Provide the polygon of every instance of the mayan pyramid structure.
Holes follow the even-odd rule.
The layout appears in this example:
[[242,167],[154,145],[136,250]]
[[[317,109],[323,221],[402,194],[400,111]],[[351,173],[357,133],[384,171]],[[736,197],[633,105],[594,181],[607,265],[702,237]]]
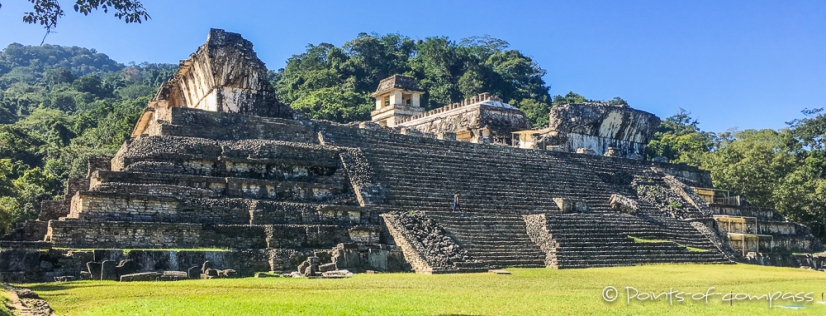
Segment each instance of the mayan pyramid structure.
[[[423,273],[475,272],[502,267],[586,268],[661,263],[727,264],[737,261],[790,266],[800,265],[792,254],[822,251],[823,245],[802,225],[788,221],[774,211],[750,206],[742,199],[714,189],[708,172],[689,166],[633,159],[648,132],[660,119],[628,107],[599,104],[568,105],[570,112],[553,112],[552,117],[568,119],[552,131],[534,130],[536,146],[499,143],[527,133],[503,130],[503,125],[530,129],[516,109],[487,94],[425,113],[418,105],[419,89],[398,85],[399,108],[389,99],[376,102],[384,123],[366,122],[343,124],[311,120],[278,101],[251,43],[235,33],[212,29],[205,44],[183,62],[174,77],[164,84],[138,120],[131,138],[125,142],[115,156],[90,159],[87,179],[70,179],[65,199],[44,202],[39,220],[19,224],[15,232],[0,239],[0,275],[6,280],[48,280],[56,276],[77,276],[90,262],[134,260],[137,271],[180,270],[209,261],[248,276],[257,271],[294,271],[309,255],[348,271],[413,271]],[[465,130],[456,130],[450,113],[481,118]],[[570,116],[588,113],[587,126],[569,126]],[[404,113],[388,122],[384,102]],[[603,148],[575,150],[577,140]],[[392,83],[376,92],[377,99],[391,93]],[[457,191],[461,198],[461,210],[450,209]],[[485,124],[501,118],[495,129]],[[627,140],[637,142],[616,151]]]

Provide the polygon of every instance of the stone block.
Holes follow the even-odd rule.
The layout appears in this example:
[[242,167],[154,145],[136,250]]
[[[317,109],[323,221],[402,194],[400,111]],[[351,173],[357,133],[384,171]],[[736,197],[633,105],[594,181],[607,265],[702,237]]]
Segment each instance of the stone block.
[[94,280],[101,280],[101,272],[102,264],[99,262],[88,262],[86,265],[89,273],[91,274],[91,279]]
[[136,273],[137,271],[137,264],[132,260],[127,260],[121,260],[116,267],[116,272],[117,276]]
[[404,135],[417,136],[422,136],[422,132],[420,130],[413,128],[402,127],[400,130],[400,133]]
[[220,275],[221,277],[234,278],[238,276],[237,270],[231,269],[220,270]]
[[164,271],[162,275],[163,276],[173,277],[186,278],[188,277],[188,273],[185,271]]
[[124,275],[120,276],[120,282],[143,281],[156,281],[162,274],[155,272],[144,272],[142,273],[137,273]]
[[456,133],[454,132],[439,132],[441,133],[437,133],[437,139],[444,140],[450,140],[455,141],[456,139]]
[[282,277],[282,276],[276,273],[270,272],[258,272],[253,276],[256,278],[275,278]]
[[53,278],[55,282],[65,282],[74,281],[76,277],[72,276],[57,276]]
[[198,279],[200,276],[201,272],[201,268],[197,266],[194,266],[187,269],[187,274],[188,278],[193,279]]
[[618,212],[627,214],[636,215],[639,208],[637,202],[626,197],[618,194],[612,194],[609,200],[609,203],[614,210]]
[[614,147],[608,147],[608,149],[603,155],[603,156],[610,157],[619,157],[621,156],[617,149]]
[[594,150],[593,150],[589,148],[577,148],[576,153],[581,154],[586,154],[593,155],[595,154]]
[[80,280],[92,280],[92,274],[88,271],[81,271],[80,274]]
[[302,273],[309,267],[310,263],[306,261],[305,261],[298,265],[297,270]]
[[357,248],[338,248],[338,247],[334,250],[332,260],[334,264],[335,262],[337,268],[340,269],[350,268],[359,269],[361,266],[361,257]]
[[383,249],[378,249],[372,248],[369,249],[367,258],[368,260],[368,265],[374,269],[380,271],[387,271],[387,257],[388,251]]
[[207,272],[207,270],[212,269],[213,266],[211,262],[209,261],[205,261],[202,265],[201,269],[201,273],[206,274]]
[[111,280],[115,281],[118,280],[117,275],[116,266],[117,268],[117,262],[110,260],[104,260],[101,264],[101,276],[100,280]]
[[160,281],[174,281],[188,279],[188,273],[185,271],[164,271],[162,275],[159,278]]
[[335,263],[326,263],[328,264],[323,264],[318,266],[319,271],[323,273],[324,272],[326,272],[336,270],[336,266]]
[[303,272],[302,270],[302,274],[305,276],[313,276],[315,275],[317,271],[313,269],[313,266],[308,266],[308,268],[307,266]]
[[381,127],[378,123],[372,122],[363,122],[359,123],[359,129],[375,130],[379,130],[382,128]]

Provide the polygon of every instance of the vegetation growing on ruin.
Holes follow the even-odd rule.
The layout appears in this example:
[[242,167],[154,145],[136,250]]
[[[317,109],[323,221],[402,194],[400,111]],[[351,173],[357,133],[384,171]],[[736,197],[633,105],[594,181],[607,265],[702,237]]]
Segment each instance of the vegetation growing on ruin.
[[[66,178],[85,176],[87,157],[113,154],[128,136],[139,114],[161,83],[170,77],[176,67],[168,64],[121,64],[91,49],[50,45],[36,47],[11,44],[0,53],[0,235],[5,234],[13,223],[37,217],[41,200],[54,198],[63,194]],[[306,51],[289,59],[285,68],[269,74],[281,100],[313,117],[343,122],[368,119],[373,102],[369,95],[382,78],[398,72],[415,77],[427,93],[423,100],[426,108],[443,105],[483,91],[491,92],[525,111],[534,127],[547,123],[549,107],[559,104],[595,101],[573,92],[551,97],[542,76],[546,72],[528,56],[509,48],[507,42],[486,36],[453,41],[445,36],[416,40],[397,34],[381,35],[361,34],[341,47],[325,43],[309,46]],[[788,123],[788,129],[732,131],[717,133],[700,130],[697,122],[686,110],[664,119],[648,148],[648,159],[663,155],[674,163],[682,162],[710,170],[716,187],[742,194],[752,205],[775,208],[782,214],[811,228],[814,235],[826,241],[826,147],[823,140],[826,129],[826,115],[819,109],[804,111],[802,118]],[[629,104],[621,98],[613,98],[609,104]]]
[[[632,299],[630,305],[625,303],[626,286],[635,288],[640,292],[662,292],[672,290],[704,294],[711,287],[718,293],[746,293],[757,295],[778,292],[812,292],[811,296],[818,302],[826,286],[826,273],[808,270],[747,265],[693,265],[689,264],[564,270],[544,269],[508,269],[513,275],[499,275],[486,273],[437,275],[403,274],[360,274],[348,279],[327,279],[257,278],[121,283],[110,281],[87,281],[28,285],[61,315],[359,315],[544,315],[552,314],[637,315],[658,315],[727,314],[758,315],[784,313],[783,306],[803,306],[795,314],[822,315],[826,310],[826,304],[811,302],[774,301],[771,310],[767,301],[723,301],[721,295],[711,296],[707,305],[703,300],[694,301],[686,294],[686,302],[670,305],[663,297],[656,301],[640,301]],[[620,290],[618,301],[606,303],[602,297],[603,289],[611,285]]]

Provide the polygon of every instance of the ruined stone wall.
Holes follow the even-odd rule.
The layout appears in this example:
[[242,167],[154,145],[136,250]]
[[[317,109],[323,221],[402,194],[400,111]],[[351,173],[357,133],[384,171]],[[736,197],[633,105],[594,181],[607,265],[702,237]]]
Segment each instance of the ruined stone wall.
[[441,112],[435,113],[397,125],[402,127],[413,128],[425,133],[435,134],[447,132],[459,133],[465,131],[471,131],[471,140],[475,142],[483,142],[483,138],[491,142],[510,140],[512,131],[527,129],[531,127],[524,114],[519,110],[483,104],[474,104],[453,108],[449,108]]
[[242,199],[185,199],[155,196],[132,196],[123,193],[117,194],[99,194],[95,192],[81,192],[72,199],[72,213],[67,217],[84,220],[109,221],[155,222],[198,223],[233,224],[246,224],[250,223],[249,202]]
[[[315,145],[265,140],[219,141],[201,138],[170,136],[145,136],[126,142],[118,152],[113,160],[113,171],[123,171],[152,172],[159,167],[158,163],[170,171],[177,173],[212,176],[223,176],[272,179],[291,179],[331,175],[339,165],[338,152]],[[146,163],[155,163],[145,167]]]
[[660,122],[659,118],[652,114],[627,107],[596,103],[588,103],[586,104],[574,104],[558,105],[552,108],[550,115],[550,121],[547,133],[540,139],[539,143],[545,146],[560,146],[567,151],[576,151],[580,148],[587,148],[600,155],[608,153],[608,147],[612,147],[622,157],[636,159],[644,158],[646,144],[649,142]]
[[93,248],[178,248],[201,247],[217,247],[212,244],[219,241],[201,240],[202,227],[200,224],[148,222],[142,223],[114,222],[55,221],[50,221],[49,231],[46,237],[46,241],[51,241],[55,246],[62,247]]
[[462,107],[409,122],[403,125],[416,128],[423,132],[434,134],[440,132],[451,131],[455,132],[465,128],[473,129],[483,127],[487,125],[492,127],[495,130],[505,130],[510,131],[527,128],[528,125],[525,117],[517,111],[481,105],[478,106],[466,106]]
[[172,79],[163,85],[155,98],[155,102],[162,101],[173,107],[185,107],[216,112],[245,113],[261,116],[291,117],[293,113],[288,107],[282,104],[276,99],[274,90],[267,80],[267,69],[252,49],[253,44],[242,38],[240,34],[227,32],[217,29],[211,29],[206,43],[186,60],[182,61],[178,71]]
[[716,204],[709,204],[709,206],[714,213],[714,214],[736,216],[756,217],[758,219],[762,221],[780,221],[785,220],[783,216],[771,209],[742,205],[743,206]]
[[49,200],[41,202],[41,212],[39,216],[38,215],[38,220],[42,221],[55,220],[61,217],[69,216],[70,208],[70,200],[63,199],[65,200]]
[[526,224],[526,231],[531,240],[539,246],[542,251],[546,253],[545,264],[549,267],[557,266],[556,257],[556,247],[557,245],[550,234],[546,224],[547,220],[545,214],[536,214],[534,215],[525,215],[524,217]]
[[[142,172],[147,171],[163,172],[179,168],[171,164],[139,162],[129,166],[130,172],[117,172],[101,171],[94,174],[91,178],[95,192],[115,192],[132,187],[136,193],[193,198],[198,197],[206,198],[214,197],[265,199],[321,202],[350,204],[351,196],[349,189],[345,185],[346,179],[341,171],[336,171],[332,175],[314,182],[226,177],[220,177],[179,174],[174,176],[164,173]],[[166,170],[157,167],[160,166],[168,166]],[[187,172],[182,169],[178,172]]]

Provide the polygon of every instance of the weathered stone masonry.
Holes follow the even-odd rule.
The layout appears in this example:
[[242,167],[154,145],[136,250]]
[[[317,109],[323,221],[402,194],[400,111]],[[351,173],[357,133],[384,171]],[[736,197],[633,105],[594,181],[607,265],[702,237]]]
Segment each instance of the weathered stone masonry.
[[[245,276],[261,270],[292,271],[309,256],[342,269],[435,273],[480,271],[504,266],[570,268],[659,263],[729,263],[734,259],[767,264],[795,265],[792,259],[773,254],[817,251],[824,248],[804,226],[786,221],[771,210],[707,203],[691,187],[711,187],[709,173],[688,166],[535,148],[529,149],[458,140],[447,131],[418,131],[380,126],[369,122],[342,124],[308,120],[278,103],[261,73],[266,71],[251,51],[251,45],[238,35],[213,29],[208,40],[151,103],[135,127],[133,139],[126,141],[114,157],[91,160],[87,179],[71,179],[64,201],[45,201],[40,220],[24,223],[0,242],[0,277],[8,281],[40,281],[63,275],[76,276],[88,261],[139,259],[139,271],[187,268],[199,259],[219,262]],[[454,192],[460,192],[463,212],[449,211]],[[646,131],[627,131],[617,126],[612,135],[644,135]],[[224,97],[239,88],[244,97]],[[639,243],[636,238],[660,241]],[[96,249],[120,249],[103,253]]]

